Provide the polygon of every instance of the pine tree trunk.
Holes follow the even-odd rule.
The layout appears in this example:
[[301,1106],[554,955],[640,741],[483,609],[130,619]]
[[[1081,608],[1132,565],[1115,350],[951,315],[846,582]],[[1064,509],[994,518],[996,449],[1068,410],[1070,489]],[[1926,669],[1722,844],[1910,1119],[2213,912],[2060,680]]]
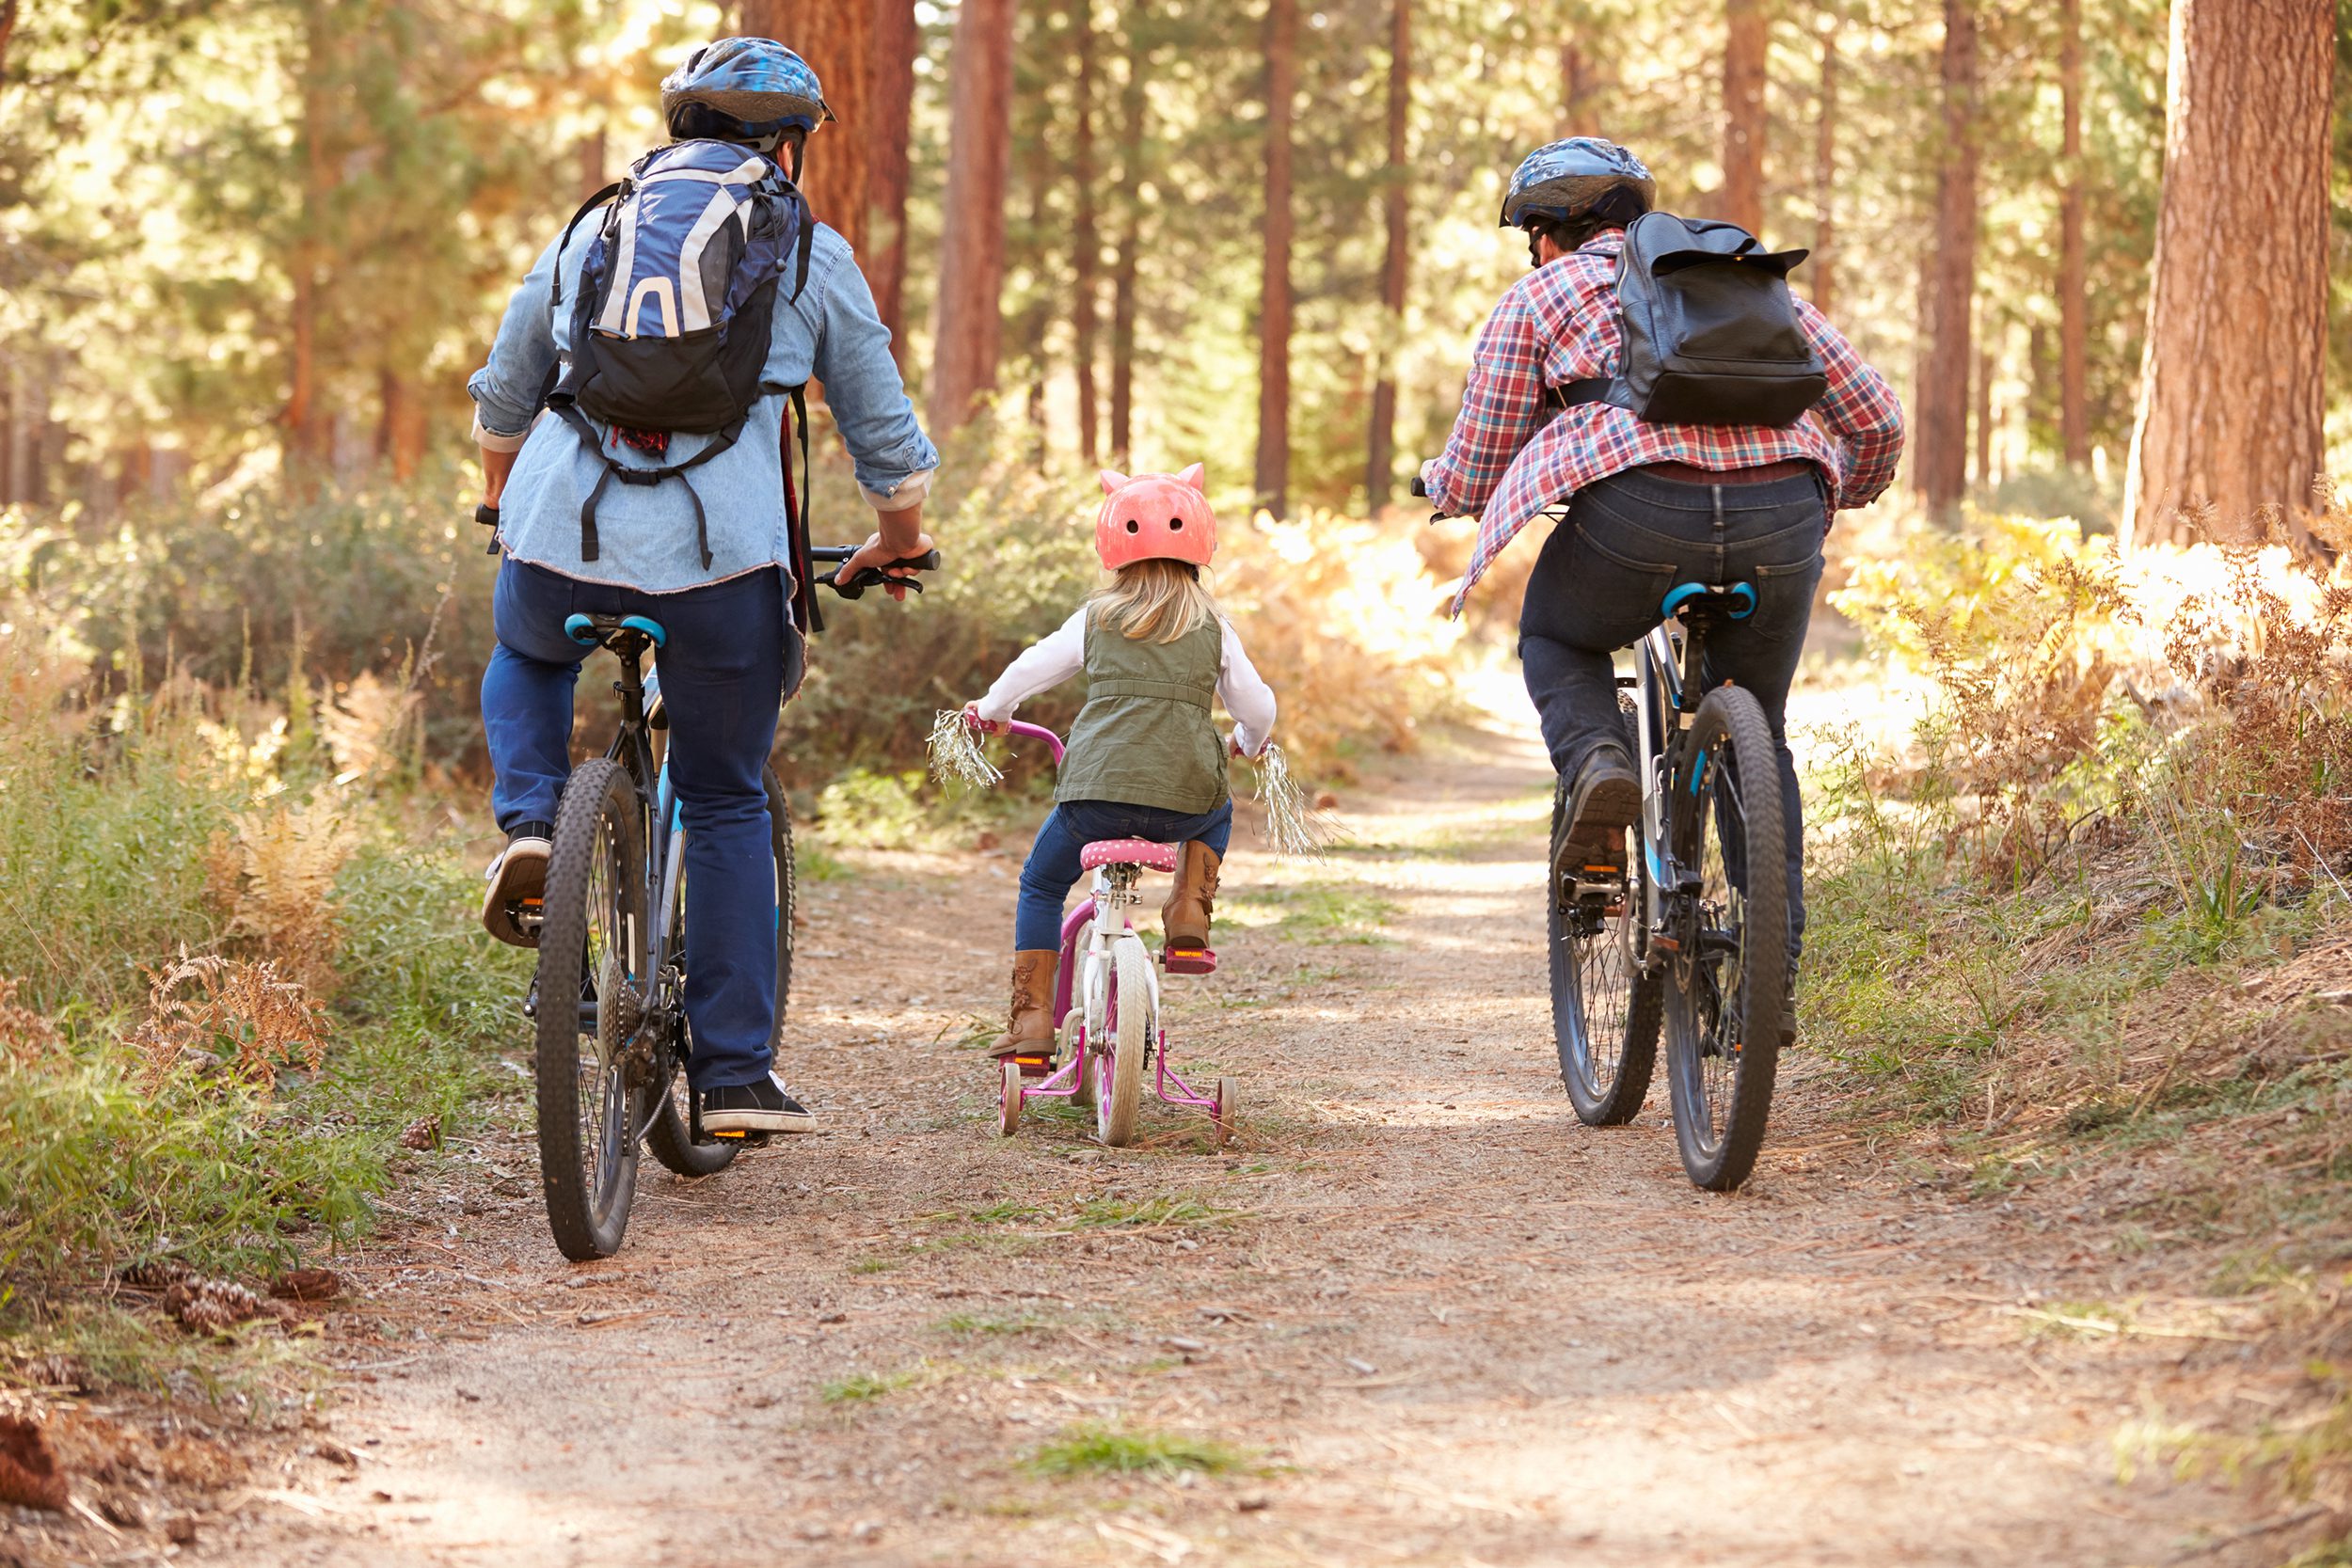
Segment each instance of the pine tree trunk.
[[1724,184],[1720,200],[1724,218],[1759,235],[1763,225],[1766,108],[1765,98],[1769,54],[1767,0],[1726,0],[1727,38],[1724,65]]
[[1978,221],[1978,54],[1973,0],[1944,0],[1946,28],[1942,53],[1944,156],[1938,172],[1936,223],[1931,240],[1929,346],[1916,396],[1915,483],[1931,514],[1944,519],[1953,513],[1965,492],[1969,388],[1974,359],[1971,325]]
[[810,135],[801,185],[814,214],[849,241],[863,264],[867,232],[868,164],[877,131],[871,85],[875,11],[872,0],[740,0],[741,27],[745,35],[773,39],[797,51],[817,73],[835,119]]
[[1080,458],[1089,467],[1098,462],[1100,424],[1096,375],[1099,309],[1097,280],[1101,245],[1097,223],[1094,158],[1095,34],[1091,0],[1069,0],[1073,29],[1075,128],[1072,150],[1073,190],[1073,309],[1074,371]]
[[2122,543],[2188,539],[2204,518],[2217,538],[2261,538],[2264,508],[2301,509],[2322,467],[2328,228],[2329,127],[2335,6],[2328,0],[2176,0],[2171,14],[2165,167],[2145,347],[2122,527]]
[[1145,87],[1146,53],[1133,42],[1131,34],[1126,80],[1121,93],[1120,128],[1121,214],[1113,268],[1110,345],[1109,443],[1114,464],[1122,471],[1133,472],[1134,373],[1136,346],[1136,289],[1143,202],[1140,192],[1147,97]]
[[0,506],[30,499],[26,487],[31,423],[23,362],[18,354],[0,350],[0,365],[5,365],[5,384],[0,386],[0,399],[5,399],[5,415],[0,417]]
[[0,0],[0,78],[5,76],[8,50],[19,18],[20,10],[19,0]]
[[2059,318],[2059,421],[2062,455],[2069,465],[2083,466],[2090,460],[2087,377],[2088,341],[2087,253],[2081,135],[2082,64],[2080,0],[2061,0],[2060,64],[2062,117],[2060,225],[2060,263],[2058,292]]
[[317,385],[319,300],[326,250],[324,233],[332,182],[331,150],[326,145],[331,107],[327,76],[333,53],[326,0],[310,0],[304,6],[300,141],[303,178],[300,229],[288,256],[292,290],[288,346],[288,396],[281,417],[285,467],[304,474],[315,470],[326,455],[327,421],[320,416]]
[[1000,346],[1000,294],[1004,271],[1014,0],[961,0],[952,40],[949,150],[930,415],[935,432],[958,429],[973,416],[977,399],[995,390]]
[[1376,509],[1390,502],[1393,481],[1396,386],[1392,349],[1402,339],[1409,258],[1408,172],[1406,160],[1410,97],[1410,0],[1391,0],[1391,47],[1388,80],[1386,186],[1383,196],[1387,232],[1382,277],[1383,320],[1376,335],[1375,351],[1377,366],[1367,446],[1366,487],[1368,507]]
[[376,445],[377,462],[389,467],[395,481],[405,482],[414,478],[421,467],[427,449],[428,426],[427,412],[412,379],[389,368],[379,371],[380,419]]
[[1836,294],[1835,196],[1836,190],[1836,103],[1840,18],[1833,11],[1825,13],[1825,24],[1820,30],[1820,59],[1814,176],[1815,236],[1807,267],[1812,303],[1826,316],[1834,309]]
[[[1054,304],[1049,276],[1041,254],[1035,274],[1034,294],[1022,317],[1022,356],[1026,364],[1025,418],[1032,431],[1032,458],[1041,473],[1046,468],[1049,446],[1046,415],[1047,343]],[[1039,122],[1025,139],[1023,182],[1027,192],[1027,231],[1031,243],[1041,241],[1046,226],[1049,188],[1052,182],[1051,136],[1054,129],[1052,110],[1040,94],[1038,104]]]
[[600,118],[594,130],[582,138],[580,148],[580,198],[583,200],[609,182],[606,171],[609,156],[608,133],[604,122]]
[[915,58],[921,43],[913,0],[875,0],[876,15],[873,36],[873,128],[868,153],[868,208],[872,251],[865,269],[874,291],[881,318],[891,332],[894,351],[903,370],[906,356],[903,296],[907,260],[904,230],[911,171],[910,146]]
[[1293,309],[1290,258],[1294,220],[1292,209],[1293,105],[1296,84],[1296,0],[1268,0],[1265,26],[1267,111],[1264,159],[1264,206],[1261,322],[1261,372],[1255,483],[1258,503],[1279,516],[1286,515],[1289,449],[1290,345]]

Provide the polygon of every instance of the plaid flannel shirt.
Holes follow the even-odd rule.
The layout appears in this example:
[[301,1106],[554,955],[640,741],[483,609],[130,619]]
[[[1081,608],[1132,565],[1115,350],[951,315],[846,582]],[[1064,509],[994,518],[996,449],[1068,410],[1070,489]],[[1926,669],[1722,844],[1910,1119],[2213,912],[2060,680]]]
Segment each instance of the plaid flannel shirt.
[[1795,459],[1814,461],[1835,481],[1834,509],[1866,506],[1892,482],[1903,442],[1902,410],[1885,382],[1807,301],[1795,301],[1801,326],[1826,369],[1829,388],[1820,403],[1788,427],[1651,424],[1613,404],[1583,404],[1552,415],[1546,388],[1619,373],[1623,351],[1614,281],[1625,231],[1613,229],[1518,280],[1507,291],[1477,340],[1460,412],[1442,455],[1422,467],[1423,485],[1438,513],[1482,516],[1475,546],[1452,610],[1455,615],[1488,565],[1534,516],[1599,479],[1633,467],[1671,461],[1719,471]]

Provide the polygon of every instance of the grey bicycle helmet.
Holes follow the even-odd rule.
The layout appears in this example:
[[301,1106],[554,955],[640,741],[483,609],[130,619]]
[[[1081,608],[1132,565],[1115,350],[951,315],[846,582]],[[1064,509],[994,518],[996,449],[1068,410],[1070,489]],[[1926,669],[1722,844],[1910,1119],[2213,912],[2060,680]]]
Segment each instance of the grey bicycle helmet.
[[661,84],[660,105],[663,119],[672,135],[681,139],[705,137],[753,142],[771,150],[787,131],[810,132],[832,116],[816,72],[798,54],[773,40],[729,36],[695,51]]
[[[1534,216],[1564,223],[1611,206],[1605,215],[1628,222],[1655,206],[1657,187],[1649,170],[1629,150],[1602,138],[1581,136],[1552,142],[1527,155],[1512,177],[1502,208],[1500,227],[1523,227]],[[1613,193],[1626,193],[1610,202]]]

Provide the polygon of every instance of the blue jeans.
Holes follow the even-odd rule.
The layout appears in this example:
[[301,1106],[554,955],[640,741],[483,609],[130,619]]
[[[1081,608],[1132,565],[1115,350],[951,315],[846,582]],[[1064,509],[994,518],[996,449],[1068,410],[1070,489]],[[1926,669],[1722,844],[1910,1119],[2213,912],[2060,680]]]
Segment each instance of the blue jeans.
[[687,917],[685,1005],[693,1042],[688,1075],[697,1090],[755,1083],[770,1071],[776,1011],[776,911],[773,850],[764,776],[778,723],[786,651],[781,574],[773,567],[688,591],[660,594],[573,578],[510,558],[502,562],[494,592],[495,646],[481,688],[484,722],[495,776],[493,809],[501,831],[531,821],[552,821],[571,767],[574,690],[584,653],[562,629],[571,613],[641,614],[660,622],[668,635],[656,661],[670,722],[668,766],[686,832]]
[[1080,855],[1087,843],[1129,837],[1168,845],[1200,840],[1221,858],[1231,842],[1232,805],[1230,798],[1210,812],[1191,816],[1162,808],[1097,800],[1064,801],[1057,805],[1040,828],[1022,872],[1013,948],[1028,951],[1059,948],[1064,902],[1083,873]]
[[1519,649],[1523,673],[1554,768],[1570,780],[1598,742],[1628,742],[1618,705],[1612,656],[1661,623],[1660,601],[1678,582],[1753,583],[1758,605],[1746,620],[1722,622],[1709,630],[1705,659],[1706,685],[1733,681],[1753,693],[1764,710],[1776,746],[1785,805],[1793,957],[1804,932],[1802,803],[1784,716],[1822,568],[1827,518],[1820,482],[1808,476],[1752,484],[1710,484],[1666,479],[1633,468],[1599,481],[1575,495],[1566,520],[1546,539],[1521,605]]

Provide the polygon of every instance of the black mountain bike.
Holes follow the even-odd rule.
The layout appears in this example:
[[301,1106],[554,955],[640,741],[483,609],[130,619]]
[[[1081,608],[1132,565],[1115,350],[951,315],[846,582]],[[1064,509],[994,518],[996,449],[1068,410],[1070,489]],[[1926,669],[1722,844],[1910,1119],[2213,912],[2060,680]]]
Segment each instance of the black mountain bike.
[[[515,910],[516,924],[537,935],[540,962],[522,1011],[534,1022],[537,1130],[546,1208],[556,1244],[573,1261],[609,1256],[620,1247],[630,1213],[642,1146],[678,1175],[706,1176],[726,1167],[740,1148],[766,1142],[766,1134],[707,1134],[684,1075],[693,1043],[683,1006],[685,973],[684,828],[663,755],[668,722],[656,676],[643,673],[644,657],[665,643],[666,630],[651,618],[574,614],[564,629],[581,646],[609,649],[620,661],[621,728],[603,755],[576,768],[560,799],[542,904]],[[787,797],[771,768],[766,776],[774,870],[777,963],[774,1048],[781,1037],[791,974],[795,892],[791,822]],[[873,570],[838,584],[838,567],[817,581],[851,599],[886,579]],[[838,563],[854,552],[848,546],[810,550],[809,559]],[[896,565],[935,570],[940,557],[935,550]]]
[[[1547,902],[1555,1038],[1564,1081],[1580,1117],[1591,1126],[1623,1125],[1640,1110],[1651,1082],[1662,1015],[1674,1118],[1682,1161],[1691,1180],[1706,1190],[1733,1190],[1750,1175],[1764,1133],[1785,1025],[1785,985],[1790,935],[1783,794],[1776,752],[1765,715],[1753,694],[1733,685],[1703,688],[1706,636],[1719,621],[1744,619],[1756,606],[1754,586],[1684,583],[1668,592],[1660,609],[1665,620],[1635,646],[1636,675],[1620,679],[1629,749],[1645,784],[1642,813],[1617,866],[1564,866]],[[1552,863],[1568,827],[1567,784],[1554,794]]]

